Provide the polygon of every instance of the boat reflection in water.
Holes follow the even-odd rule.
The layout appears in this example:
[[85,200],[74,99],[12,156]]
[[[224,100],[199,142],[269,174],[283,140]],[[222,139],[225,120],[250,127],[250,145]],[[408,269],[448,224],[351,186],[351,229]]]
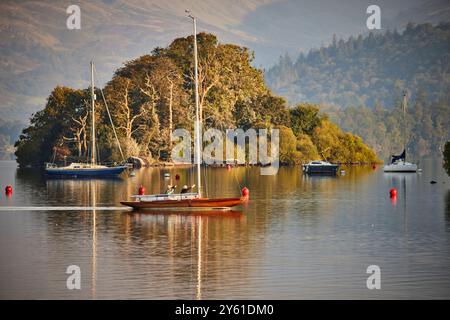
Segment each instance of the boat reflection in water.
[[[154,229],[163,225],[167,229],[161,232],[166,235],[168,243],[168,254],[170,258],[170,264],[175,264],[176,252],[176,247],[179,240],[187,240],[186,235],[190,236],[191,280],[191,287],[195,289],[194,299],[202,300],[203,281],[205,277],[206,263],[208,259],[207,251],[210,228],[212,220],[218,220],[229,219],[239,221],[246,218],[242,211],[230,210],[225,211],[221,210],[196,211],[188,210],[183,211],[145,210],[135,210],[126,214],[128,223],[133,222],[141,225],[150,224],[154,233]],[[215,230],[214,225],[212,225],[213,233]]]
[[231,217],[240,218],[245,214],[241,211],[233,210],[220,210],[222,209],[214,210],[175,210],[177,211],[171,210],[147,210],[138,209],[128,212],[128,214],[136,218],[142,219],[144,215],[145,216],[166,216],[191,217],[202,216],[215,217],[219,216],[224,217],[228,217],[233,218]]

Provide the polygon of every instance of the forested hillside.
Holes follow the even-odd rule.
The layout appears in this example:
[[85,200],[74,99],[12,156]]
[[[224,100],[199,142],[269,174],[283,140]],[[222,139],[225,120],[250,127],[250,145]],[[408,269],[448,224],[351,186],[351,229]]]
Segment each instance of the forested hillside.
[[345,41],[335,39],[331,45],[311,51],[307,54],[300,54],[295,60],[287,55],[281,57],[279,63],[267,71],[265,77],[268,84],[276,93],[286,97],[293,103],[304,101],[319,103],[331,103],[342,107],[351,106],[363,106],[373,107],[377,101],[384,106],[394,107],[396,93],[402,89],[407,88],[414,98],[419,88],[427,92],[427,98],[431,101],[449,97],[450,73],[450,21],[434,26],[427,24],[417,25],[409,24],[402,34],[395,31],[389,31],[379,34],[371,33],[367,36],[351,37]]
[[302,101],[310,101],[320,104],[321,109],[330,113],[331,119],[344,129],[362,137],[382,158],[387,159],[390,154],[401,152],[403,147],[403,124],[401,100],[404,89],[408,92],[407,126],[408,154],[414,158],[426,155],[441,153],[444,142],[450,138],[450,21],[434,26],[427,24],[414,26],[410,23],[403,33],[388,31],[382,34],[371,33],[366,37],[360,36],[346,40],[334,40],[330,46],[311,51],[306,55],[301,55],[294,61],[288,55],[281,57],[280,62],[266,73],[266,82],[279,94],[288,98],[291,103]]
[[26,125],[18,121],[6,121],[0,118],[0,160],[10,160],[14,158],[14,151],[15,153],[14,144],[18,138],[21,132],[23,127]]
[[[375,150],[380,158],[387,160],[390,155],[402,153],[403,148],[404,122],[401,102],[398,98],[393,108],[386,108],[378,104],[373,108],[363,107],[334,108],[328,111],[333,121],[339,124],[343,130],[351,132],[363,138],[365,142]],[[440,156],[446,141],[450,140],[450,108],[449,101],[443,99],[433,102],[427,102],[427,97],[425,92],[421,90],[417,94],[415,100],[408,102],[406,121],[407,155],[409,159],[417,159],[422,156],[433,155]]]

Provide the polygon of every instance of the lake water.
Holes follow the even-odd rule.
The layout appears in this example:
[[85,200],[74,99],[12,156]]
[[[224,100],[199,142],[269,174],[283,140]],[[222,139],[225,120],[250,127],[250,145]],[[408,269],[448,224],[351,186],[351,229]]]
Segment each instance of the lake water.
[[[191,169],[139,169],[134,177],[102,180],[48,179],[39,170],[17,170],[15,162],[0,162],[0,298],[50,299],[55,298],[98,299],[284,299],[335,298],[339,299],[450,298],[450,179],[443,171],[440,159],[422,159],[423,173],[395,174],[382,173],[381,167],[347,167],[345,175],[338,177],[303,177],[299,168],[282,167],[276,176],[261,176],[258,168],[204,169],[208,196],[237,196],[244,185],[250,189],[250,200],[247,205],[230,212],[205,213],[135,212],[117,207],[143,184],[149,194],[160,192],[171,181],[164,178],[164,173],[181,174],[179,185],[194,181],[195,175]],[[381,267],[381,290],[369,290],[366,285],[367,269],[371,264]],[[78,265],[81,271],[81,290],[68,290],[66,285],[68,265]],[[9,184],[15,189],[11,198],[4,195],[4,187]],[[396,201],[389,199],[390,187],[399,189]],[[82,206],[102,208],[93,210],[78,208]],[[73,207],[68,209],[54,207]]]

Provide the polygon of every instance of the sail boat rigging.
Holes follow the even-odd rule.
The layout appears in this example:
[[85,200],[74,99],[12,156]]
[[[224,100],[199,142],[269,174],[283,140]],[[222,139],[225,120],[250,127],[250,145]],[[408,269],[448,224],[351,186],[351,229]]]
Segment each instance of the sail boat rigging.
[[97,177],[106,176],[114,176],[118,175],[128,168],[124,165],[112,166],[108,166],[97,164],[96,149],[95,114],[94,69],[94,62],[91,60],[91,68],[90,72],[91,84],[90,88],[91,104],[91,152],[90,163],[72,163],[67,166],[59,167],[52,163],[48,163],[45,170],[47,175],[61,176],[80,177],[93,176]]
[[175,193],[147,195],[143,194],[131,196],[136,199],[133,201],[122,201],[121,204],[137,209],[185,209],[189,208],[202,209],[216,209],[233,207],[245,203],[249,197],[249,192],[247,188],[243,187],[241,197],[237,198],[216,198],[214,199],[202,197],[201,186],[201,160],[200,139],[201,127],[199,111],[198,80],[198,66],[196,28],[196,18],[191,15],[187,16],[193,20],[194,44],[194,56],[195,96],[196,113],[195,128],[195,151],[197,178],[197,192],[193,193],[186,193],[174,194]]
[[417,165],[406,161],[406,147],[407,143],[406,130],[406,109],[407,103],[406,90],[403,95],[403,152],[399,155],[391,155],[391,163],[383,167],[383,172],[417,172]]

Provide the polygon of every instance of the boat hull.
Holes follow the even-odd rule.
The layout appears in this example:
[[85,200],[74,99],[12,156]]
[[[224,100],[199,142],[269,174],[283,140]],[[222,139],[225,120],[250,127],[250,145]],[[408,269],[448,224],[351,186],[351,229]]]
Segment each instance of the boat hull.
[[385,172],[417,172],[417,165],[413,164],[390,164],[385,166],[384,165],[383,170]]
[[120,204],[131,207],[135,209],[163,209],[176,208],[174,209],[182,208],[209,209],[224,208],[228,208],[243,204],[248,200],[248,197],[242,197],[238,198],[211,199],[207,198],[186,199],[178,200],[169,200],[147,201],[124,201]]
[[309,174],[319,174],[336,175],[338,171],[339,167],[339,165],[305,165],[303,168],[303,172]]
[[127,166],[119,166],[115,167],[93,168],[65,169],[67,168],[46,168],[46,175],[57,176],[69,176],[73,177],[74,176],[84,177],[107,176],[115,176],[120,174],[127,169]]

